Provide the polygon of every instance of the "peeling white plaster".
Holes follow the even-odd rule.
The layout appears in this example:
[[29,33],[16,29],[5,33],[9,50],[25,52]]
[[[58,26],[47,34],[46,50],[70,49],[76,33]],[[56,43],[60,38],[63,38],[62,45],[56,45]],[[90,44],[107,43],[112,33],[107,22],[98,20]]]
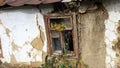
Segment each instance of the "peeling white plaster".
[[106,50],[108,56],[109,56],[113,59],[117,58],[116,57],[116,52],[111,49],[113,48],[107,47]]
[[111,42],[117,38],[116,33],[112,31],[108,30],[106,30],[105,35],[107,35],[107,38],[110,40],[108,41],[112,41]]
[[[48,37],[46,37],[45,24],[44,23],[40,23],[38,24],[42,26],[42,29],[41,29],[44,33],[46,39]],[[47,52],[47,40],[44,41],[43,51],[46,52]],[[44,19],[41,19],[42,16],[42,18],[44,17],[40,14],[38,14],[38,21],[43,22],[44,22]]]
[[[39,35],[40,35],[39,30],[37,26],[36,19],[36,15],[38,15],[38,20],[40,27],[41,25],[41,29],[44,33],[45,36],[46,34],[45,29],[43,15],[41,14],[40,13],[38,9],[30,7],[26,8],[28,9],[23,8],[11,9],[4,10],[0,10],[0,19],[2,24],[0,24],[0,35],[2,47],[3,53],[3,58],[1,58],[2,62],[6,62],[11,63],[11,55],[14,55],[15,58],[18,63],[25,62],[26,62],[30,63],[31,61],[36,62],[42,62],[42,51],[47,52],[47,43],[46,36],[45,37],[44,45],[40,45],[43,46],[42,50],[38,50],[32,47],[31,42],[32,41]],[[14,46],[18,49],[13,49],[13,44],[14,42]],[[9,31],[7,35],[6,29],[9,29]]]
[[116,57],[116,53],[112,48],[113,45],[114,47],[113,41],[117,39],[117,26],[120,19],[120,10],[119,6],[120,8],[120,4],[119,0],[114,0],[116,1],[112,0],[104,4],[106,9],[107,9],[109,16],[109,17],[105,22],[105,26],[106,30],[105,33],[106,39],[105,37],[106,47],[106,53],[107,51],[106,60],[106,68],[116,68],[116,61],[115,63]]
[[106,58],[106,63],[107,63],[111,62],[111,58],[112,57],[108,56]]
[[2,34],[4,35],[1,35],[1,44],[3,45],[2,48],[4,60],[3,62],[8,62],[9,64],[10,60],[10,47],[9,36],[8,38],[6,34]]
[[104,21],[106,22],[106,29],[111,31],[115,32],[117,31],[113,29],[116,29],[117,23],[113,23],[115,22],[108,20]]

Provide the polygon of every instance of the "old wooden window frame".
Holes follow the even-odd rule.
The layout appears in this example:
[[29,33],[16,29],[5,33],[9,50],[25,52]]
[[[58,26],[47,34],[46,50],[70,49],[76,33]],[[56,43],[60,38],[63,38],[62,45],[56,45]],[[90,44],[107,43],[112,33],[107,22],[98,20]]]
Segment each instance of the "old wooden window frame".
[[[73,39],[72,37],[73,41],[73,46],[74,50],[73,53],[74,51],[74,56],[78,56],[78,38],[77,33],[77,29],[76,25],[77,27],[76,20],[76,14],[74,13],[66,13],[68,14],[61,13],[63,14],[59,13],[52,13],[48,14],[44,14],[44,19],[46,31],[47,41],[47,45],[48,49],[47,50],[49,55],[52,55],[54,53],[53,50],[52,43],[51,38],[52,40],[50,32],[50,27],[48,26],[50,26],[49,22],[50,24],[50,19],[53,18],[70,18],[72,25],[72,33]],[[61,44],[62,44],[62,40],[61,39]],[[63,47],[62,45],[60,46]],[[68,28],[68,30],[69,30],[69,29]]]

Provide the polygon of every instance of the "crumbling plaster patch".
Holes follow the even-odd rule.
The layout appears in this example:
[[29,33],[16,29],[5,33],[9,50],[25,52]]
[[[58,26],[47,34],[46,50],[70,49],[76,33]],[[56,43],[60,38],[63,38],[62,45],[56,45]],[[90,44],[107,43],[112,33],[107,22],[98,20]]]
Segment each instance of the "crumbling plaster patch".
[[106,68],[117,68],[116,63],[117,58],[116,55],[116,51],[114,51],[112,47],[116,45],[113,43],[116,38],[117,40],[117,30],[118,22],[120,19],[120,11],[119,13],[120,7],[119,9],[120,4],[119,0],[111,0],[108,2],[104,3],[104,5],[106,8],[109,14],[109,18],[105,21],[105,27],[106,29],[105,34],[106,38],[105,36],[106,48],[106,53],[107,51],[106,60]]
[[35,38],[31,43],[31,44],[33,47],[34,48],[38,50],[42,50],[44,44],[43,43],[40,37],[39,36]]
[[[0,36],[2,43],[3,54],[3,58],[0,59],[4,62],[12,63],[12,61],[14,65],[16,63],[26,62],[30,63],[37,62],[39,63],[43,61],[44,57],[45,57],[43,53],[45,53],[46,55],[47,49],[47,45],[46,45],[47,43],[45,34],[45,29],[44,22],[42,14],[40,14],[38,9],[34,8],[20,9],[19,8],[17,9],[0,10],[1,11],[0,16],[1,21],[0,22]],[[38,21],[36,21],[36,14],[38,17]],[[40,29],[37,27],[41,27]]]
[[40,35],[37,36],[31,43],[33,47],[39,50],[42,50],[44,43],[45,38],[44,35],[44,31],[43,33],[42,28],[39,24],[38,17],[38,15],[36,15],[36,24],[39,30]]

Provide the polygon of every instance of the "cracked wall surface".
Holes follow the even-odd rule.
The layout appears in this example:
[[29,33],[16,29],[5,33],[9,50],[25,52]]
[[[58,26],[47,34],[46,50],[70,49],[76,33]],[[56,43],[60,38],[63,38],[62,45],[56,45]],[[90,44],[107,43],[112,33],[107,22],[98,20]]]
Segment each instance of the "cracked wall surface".
[[104,2],[104,5],[108,12],[109,16],[107,20],[105,22],[105,36],[106,50],[106,54],[107,52],[106,57],[106,68],[119,68],[118,65],[120,65],[120,64],[117,64],[119,60],[119,57],[116,56],[117,51],[115,51],[113,47],[115,46],[116,40],[118,37],[117,29],[119,24],[120,16],[120,7],[119,9],[120,5],[120,0],[111,0]]
[[35,64],[35,63],[39,65],[42,63],[45,58],[45,56],[47,52],[47,48],[45,28],[44,23],[43,16],[39,11],[37,8],[29,7],[22,7],[24,8],[10,9],[4,10],[0,10],[0,33],[1,43],[3,51],[3,58],[0,58],[0,59],[3,63],[7,62],[8,63],[17,64],[15,63],[20,63]]
[[80,45],[81,57],[83,61],[88,67],[89,68],[105,68],[106,64],[105,63],[106,51],[104,39],[105,35],[105,25],[104,23],[108,16],[106,9],[104,8],[102,4],[99,7],[98,5],[99,9],[97,10],[92,10],[90,13],[90,11],[85,13],[78,16],[79,22],[79,27],[78,25],[79,29],[78,27],[79,31],[80,29],[82,30],[78,33],[81,33],[80,39],[79,41]]
[[[78,23],[78,27],[79,25],[78,29],[82,29],[78,32],[81,32],[81,38],[79,42],[81,45],[80,44],[81,52],[82,59],[88,66],[88,68],[120,68],[120,58],[119,56],[120,52],[119,48],[120,44],[119,39],[120,35],[118,31],[117,32],[118,28],[119,24],[120,25],[119,21],[120,23],[120,0],[107,0],[103,2],[104,6],[107,11],[108,12],[104,14],[102,15],[104,16],[100,15],[96,17],[95,17],[95,13],[97,12],[92,11],[91,13],[87,13],[87,12],[78,16],[79,20],[78,22],[80,21],[82,23]],[[101,27],[99,24],[105,24],[101,26],[103,27],[104,27],[104,31],[100,32],[101,31],[95,32],[95,31],[99,30],[100,26]],[[98,19],[99,20],[105,19],[104,22],[100,21],[95,21],[93,20],[98,20],[96,19],[95,18],[99,18]],[[107,19],[103,18],[105,17],[104,15],[107,14],[108,13],[108,17]],[[94,25],[92,25],[96,22],[98,22],[98,24]],[[98,12],[97,14],[99,14]],[[99,19],[100,17],[101,19]],[[105,45],[104,43],[105,41]],[[104,13],[104,10],[103,11]]]

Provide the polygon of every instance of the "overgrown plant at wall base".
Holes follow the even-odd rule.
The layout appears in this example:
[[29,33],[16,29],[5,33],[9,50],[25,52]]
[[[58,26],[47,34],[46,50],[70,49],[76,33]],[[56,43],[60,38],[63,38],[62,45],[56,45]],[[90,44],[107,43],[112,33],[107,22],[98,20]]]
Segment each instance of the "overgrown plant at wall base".
[[67,57],[65,56],[59,56],[59,58],[57,57],[52,57],[51,59],[47,59],[44,64],[43,64],[41,68],[76,68],[74,62],[75,64],[75,61],[71,61],[73,62],[73,65],[71,64],[70,63],[67,59]]
[[[63,53],[63,55],[60,55],[56,57],[51,57],[50,59],[46,58],[45,63],[44,64],[42,64],[41,68],[88,68],[88,66],[86,64],[84,64],[84,62],[82,61],[82,59],[80,59],[77,66],[77,61],[78,59],[75,58],[71,58],[72,57],[67,55],[67,53]],[[47,57],[48,57],[48,56]]]

